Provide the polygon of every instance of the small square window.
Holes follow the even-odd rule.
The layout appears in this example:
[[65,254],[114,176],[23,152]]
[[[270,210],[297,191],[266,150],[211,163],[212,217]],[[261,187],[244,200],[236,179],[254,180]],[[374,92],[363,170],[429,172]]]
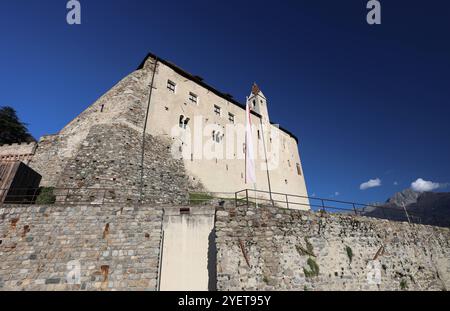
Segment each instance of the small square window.
[[296,168],[297,166],[297,171],[298,175],[302,176],[302,172],[301,167],[299,163],[297,163]]
[[191,92],[189,94],[189,101],[192,103],[197,104],[198,102],[198,96],[195,94]]
[[219,116],[221,115],[221,108],[219,106],[215,105],[214,106],[214,113]]
[[230,113],[228,113],[228,118],[231,123],[234,123],[235,122],[235,118],[234,114]]
[[170,80],[168,80],[167,83],[167,89],[172,92],[175,93],[176,87],[176,83]]

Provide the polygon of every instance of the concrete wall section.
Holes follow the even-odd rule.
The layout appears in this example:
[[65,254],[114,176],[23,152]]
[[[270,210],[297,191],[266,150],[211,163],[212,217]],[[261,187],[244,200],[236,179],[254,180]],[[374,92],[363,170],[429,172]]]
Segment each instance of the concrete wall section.
[[193,207],[181,208],[166,208],[164,216],[164,228],[161,279],[161,290],[198,291],[205,291],[209,289],[215,289],[215,258],[213,233],[215,208],[207,207]]

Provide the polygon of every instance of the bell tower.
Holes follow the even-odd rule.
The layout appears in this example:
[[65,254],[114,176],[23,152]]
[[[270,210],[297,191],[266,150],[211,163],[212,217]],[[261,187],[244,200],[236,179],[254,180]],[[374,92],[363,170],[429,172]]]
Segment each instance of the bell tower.
[[256,83],[254,83],[252,87],[251,93],[248,99],[249,100],[251,109],[261,115],[263,119],[269,121],[269,117],[267,105],[267,100],[266,98]]

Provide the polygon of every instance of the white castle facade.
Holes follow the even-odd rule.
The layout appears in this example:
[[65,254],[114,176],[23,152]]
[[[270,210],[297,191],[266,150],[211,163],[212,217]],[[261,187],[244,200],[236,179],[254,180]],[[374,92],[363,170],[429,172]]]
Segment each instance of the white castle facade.
[[[166,61],[158,59],[156,73],[154,77],[152,94],[147,125],[149,133],[156,136],[170,137],[173,141],[174,153],[179,152],[193,182],[200,181],[210,192],[235,192],[246,188],[253,189],[255,185],[246,183],[245,138],[246,114],[245,106],[234,100],[231,96],[220,92],[203,82],[201,78],[194,76]],[[269,101],[255,83],[248,98],[252,112],[251,117],[255,154],[256,189],[308,197],[297,138],[285,129],[271,123],[268,110]],[[289,197],[289,200],[307,204],[307,199]],[[281,195],[273,195],[274,200],[284,200]],[[156,59],[156,55],[149,55],[147,59]]]

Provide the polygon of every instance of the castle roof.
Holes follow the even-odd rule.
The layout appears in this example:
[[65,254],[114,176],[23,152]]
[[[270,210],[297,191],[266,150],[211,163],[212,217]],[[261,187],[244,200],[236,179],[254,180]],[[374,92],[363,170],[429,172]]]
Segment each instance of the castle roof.
[[[147,55],[138,67],[138,70],[143,68],[146,61],[150,58],[156,59],[176,72],[186,78],[194,82],[226,100],[245,110],[246,109],[245,105],[241,103],[234,99],[232,95],[225,93],[220,91],[208,84],[204,82],[200,76],[194,75],[188,72],[176,65],[171,62],[161,58],[153,53],[148,53]],[[278,128],[296,140],[298,145],[298,138],[291,132],[280,126]],[[261,115],[254,111],[251,111],[252,114],[260,118],[261,118]],[[272,125],[277,125],[275,122],[271,122]]]

